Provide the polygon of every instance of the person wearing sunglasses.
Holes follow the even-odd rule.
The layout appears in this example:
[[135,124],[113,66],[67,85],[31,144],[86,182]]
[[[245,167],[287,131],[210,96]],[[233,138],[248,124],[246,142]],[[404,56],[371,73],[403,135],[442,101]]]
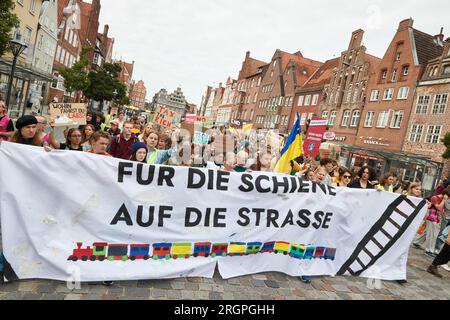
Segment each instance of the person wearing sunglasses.
[[341,168],[340,171],[339,177],[339,181],[336,186],[341,187],[349,187],[347,186],[351,183],[353,175],[352,174],[350,170]]

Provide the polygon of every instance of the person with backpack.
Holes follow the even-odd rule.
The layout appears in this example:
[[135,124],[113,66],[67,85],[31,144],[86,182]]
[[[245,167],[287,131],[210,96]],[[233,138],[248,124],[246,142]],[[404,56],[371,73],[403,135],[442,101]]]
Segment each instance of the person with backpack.
[[112,139],[110,147],[109,152],[113,157],[122,159],[129,160],[133,153],[132,146],[135,142],[139,142],[137,136],[132,133],[133,123],[127,121],[123,126],[123,132]]

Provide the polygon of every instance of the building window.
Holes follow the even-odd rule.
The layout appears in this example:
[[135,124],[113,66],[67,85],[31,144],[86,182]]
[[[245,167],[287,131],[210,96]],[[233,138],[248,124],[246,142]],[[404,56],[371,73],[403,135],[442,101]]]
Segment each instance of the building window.
[[396,59],[398,62],[401,58],[401,52],[398,52],[396,55]]
[[313,95],[312,100],[312,104],[310,105],[315,106],[316,106],[318,102],[319,95],[317,94],[315,95]]
[[305,125],[306,121],[307,113],[303,113],[301,116],[300,123],[301,125]]
[[419,143],[421,140],[421,138],[423,130],[423,125],[414,124],[412,127],[409,140],[410,142],[414,142]]
[[398,81],[397,80],[397,69],[394,69],[392,75],[391,81],[394,82]]
[[387,69],[383,69],[382,72],[382,79],[387,79],[387,71],[388,73]]
[[375,112],[371,111],[369,111],[366,116],[364,127],[372,127],[373,125],[374,118],[375,116]]
[[389,112],[385,111],[381,111],[379,114],[376,128],[384,128],[386,127],[389,115]]
[[377,101],[379,97],[379,90],[372,90],[371,94],[370,101]]
[[289,105],[288,103],[289,107],[291,107],[293,106],[293,97],[291,97],[293,96],[289,97]]
[[330,112],[326,111],[323,111],[322,116],[323,119],[328,119],[328,113]]
[[59,60],[59,59],[61,52],[61,48],[58,44],[57,48],[55,58],[58,62]]
[[403,69],[403,76],[407,76],[409,73],[409,66],[404,66]]
[[35,13],[36,1],[37,0],[31,0],[30,8],[29,11],[33,14]]
[[350,101],[352,94],[353,91],[351,90],[353,89],[351,84],[350,83],[347,93],[346,98],[346,102],[350,102]]
[[445,67],[444,65],[443,75],[450,75],[450,65],[446,65]]
[[388,88],[390,89],[385,89],[384,93],[383,100],[392,100],[394,89],[392,88]]
[[305,101],[304,106],[309,106],[311,101],[311,95],[307,95],[305,98]]
[[407,99],[409,91],[409,87],[401,87],[398,92],[397,100],[398,98],[398,100],[402,100]]
[[341,126],[346,127],[347,127],[350,117],[350,110],[345,110],[343,114],[341,125]]
[[274,73],[273,69],[270,74],[270,77],[273,78]]
[[299,96],[298,99],[298,105],[299,107],[303,105],[304,97],[305,96]]
[[262,78],[260,76],[258,79],[257,86],[260,86]]
[[357,127],[358,125],[359,120],[360,116],[360,111],[358,110],[354,110],[352,115],[351,124],[350,122],[350,127]]
[[416,114],[426,114],[430,98],[430,96],[426,95],[428,96],[419,96],[416,108]]
[[448,100],[448,94],[439,94],[435,96],[435,98],[432,113],[435,114],[441,114],[445,113],[446,108]]
[[392,117],[390,127],[393,128],[400,128],[403,117],[404,112],[402,111],[395,111]]
[[439,142],[440,135],[442,126],[433,125],[429,125],[431,126],[428,126],[428,130],[426,140],[427,143],[436,144]]
[[334,126],[335,121],[336,119],[337,111],[331,111],[330,116],[328,123],[329,126]]
[[308,120],[312,119],[313,115],[313,113],[309,113],[308,116],[307,120],[308,118]]

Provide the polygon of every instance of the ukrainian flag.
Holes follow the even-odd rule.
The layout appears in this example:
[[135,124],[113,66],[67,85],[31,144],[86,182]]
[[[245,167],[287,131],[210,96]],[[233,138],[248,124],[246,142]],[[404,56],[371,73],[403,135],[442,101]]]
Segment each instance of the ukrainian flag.
[[287,140],[285,144],[281,153],[281,156],[278,161],[274,169],[274,173],[281,173],[290,174],[291,168],[290,161],[298,157],[303,154],[303,147],[301,130],[300,121],[298,113],[296,114],[296,120]]

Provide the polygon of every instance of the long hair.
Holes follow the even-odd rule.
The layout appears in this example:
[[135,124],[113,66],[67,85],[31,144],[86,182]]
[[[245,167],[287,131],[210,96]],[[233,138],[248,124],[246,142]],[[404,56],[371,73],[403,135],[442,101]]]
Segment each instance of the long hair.
[[388,172],[384,174],[383,174],[380,179],[380,185],[384,186],[385,185],[388,183],[388,179],[389,177],[393,177],[394,176],[392,172]]
[[[20,129],[19,129],[15,131],[14,135],[10,138],[10,142],[13,142],[21,144],[28,144],[26,139],[23,136]],[[42,139],[40,138],[40,134],[36,129],[36,132],[34,136],[31,141],[31,145],[36,146],[42,146]]]
[[71,146],[72,144],[71,140],[70,139],[70,138],[75,131],[76,131],[80,132],[81,135],[81,129],[80,131],[78,128],[73,128],[69,129],[69,130],[67,134],[66,140],[66,144],[67,146]]
[[421,183],[415,182],[411,182],[408,186],[407,191],[407,195],[412,196],[413,196],[412,191],[415,188],[421,186]]
[[82,143],[88,142],[91,143],[91,139],[87,139],[85,134],[85,130],[88,126],[89,127],[92,129],[93,133],[91,136],[92,139],[92,137],[96,131],[95,126],[91,124],[87,124],[83,129],[82,136],[83,136]]

